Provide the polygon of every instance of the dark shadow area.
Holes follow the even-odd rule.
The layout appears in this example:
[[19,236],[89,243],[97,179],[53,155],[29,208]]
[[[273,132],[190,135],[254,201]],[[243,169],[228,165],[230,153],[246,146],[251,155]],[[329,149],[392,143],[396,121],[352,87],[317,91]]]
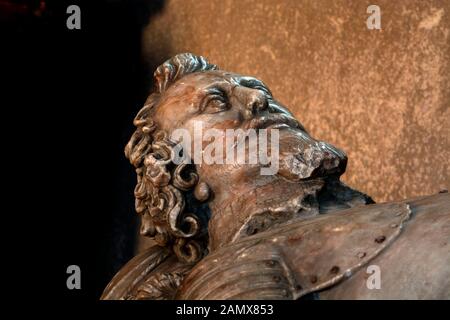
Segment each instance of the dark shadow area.
[[[2,11],[0,16],[2,37],[5,47],[3,60],[9,84],[18,91],[12,94],[12,114],[7,119],[19,119],[24,117],[33,124],[33,131],[27,133],[27,152],[35,155],[33,166],[36,174],[30,187],[33,191],[27,200],[40,215],[32,237],[26,236],[24,247],[36,246],[33,259],[44,261],[49,276],[57,279],[56,289],[69,297],[98,299],[104,287],[119,268],[133,256],[137,217],[134,210],[134,172],[124,155],[123,150],[133,130],[132,119],[143,104],[151,85],[150,71],[145,67],[141,54],[141,41],[142,31],[152,17],[164,9],[163,0],[126,0],[72,1],[58,0],[36,1],[8,1],[2,0],[0,4]],[[72,264],[79,265],[82,273],[82,290],[69,291],[66,287],[66,267]],[[81,30],[68,30],[66,26],[66,8],[73,3],[81,7]],[[159,65],[165,57],[146,57],[146,64]],[[28,210],[30,216],[37,216]],[[55,292],[53,297],[61,297]]]

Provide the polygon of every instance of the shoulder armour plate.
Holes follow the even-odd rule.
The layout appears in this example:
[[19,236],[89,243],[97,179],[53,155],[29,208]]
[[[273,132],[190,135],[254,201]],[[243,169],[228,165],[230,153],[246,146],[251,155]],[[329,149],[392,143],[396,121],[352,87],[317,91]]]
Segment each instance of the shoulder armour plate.
[[399,236],[404,222],[409,219],[411,211],[407,203],[390,203],[363,206],[308,219],[290,221],[277,227],[243,239],[212,252],[195,266],[182,283],[176,298],[183,299],[297,299],[305,295],[331,286],[350,276],[358,269],[365,265],[387,247]]

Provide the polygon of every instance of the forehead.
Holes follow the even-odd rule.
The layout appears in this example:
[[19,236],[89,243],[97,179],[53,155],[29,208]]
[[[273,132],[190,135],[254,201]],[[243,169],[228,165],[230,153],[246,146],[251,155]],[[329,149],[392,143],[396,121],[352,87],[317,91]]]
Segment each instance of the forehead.
[[263,82],[251,76],[245,76],[227,71],[217,70],[210,70],[212,71],[198,72],[186,75],[171,85],[166,92],[167,95],[177,95],[209,88],[209,87],[220,86],[237,86],[242,85],[246,86],[251,85],[257,85],[264,86]]
[[237,84],[239,80],[242,76],[238,74],[220,70],[211,70],[209,71],[197,72],[185,75],[180,79],[173,84],[173,86],[180,86],[192,84],[196,84],[200,87],[210,84],[212,82],[223,82],[233,84]]

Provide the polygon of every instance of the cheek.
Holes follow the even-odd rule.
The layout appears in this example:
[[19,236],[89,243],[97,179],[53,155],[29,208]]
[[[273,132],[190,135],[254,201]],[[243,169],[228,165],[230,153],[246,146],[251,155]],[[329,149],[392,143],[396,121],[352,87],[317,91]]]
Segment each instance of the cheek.
[[211,131],[207,133],[208,130],[213,130],[221,132],[220,136],[224,137],[226,129],[237,129],[241,127],[242,121],[235,113],[229,111],[225,112],[212,114],[205,114],[199,115],[192,117],[183,123],[182,129],[184,129],[188,131],[190,135],[190,140],[193,148],[194,140],[200,139],[202,141],[203,139],[203,147],[204,149],[210,140],[206,138],[210,134],[215,137],[218,134]]
[[235,110],[228,110],[228,111],[220,113],[204,115],[206,119],[203,119],[205,129],[210,128],[219,129],[217,130],[235,129],[240,128],[244,120],[241,114]]
[[232,129],[236,129],[240,127],[242,123],[243,122],[237,119],[225,119],[227,120],[222,120],[224,121],[214,123],[213,129],[214,128],[220,130]]
[[185,105],[178,103],[174,103],[168,104],[162,107],[158,108],[154,116],[155,121],[157,122],[161,129],[163,129],[169,132],[175,129],[180,128],[182,123],[185,121],[188,116],[187,108]]

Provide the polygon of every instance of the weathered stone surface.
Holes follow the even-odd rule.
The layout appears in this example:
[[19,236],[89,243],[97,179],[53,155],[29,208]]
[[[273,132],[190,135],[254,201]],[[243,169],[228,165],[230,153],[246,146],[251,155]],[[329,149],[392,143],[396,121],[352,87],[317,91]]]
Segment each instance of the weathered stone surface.
[[450,186],[450,2],[434,0],[425,2],[420,0],[376,1],[381,9],[382,30],[368,30],[366,26],[367,7],[372,1],[330,1],[287,0],[283,1],[168,0],[161,14],[153,19],[143,35],[144,56],[157,64],[179,52],[192,52],[205,56],[224,69],[255,76],[266,82],[277,98],[291,109],[313,136],[338,146],[347,152],[350,159],[344,181],[369,194],[379,202],[435,193]]
[[[140,234],[154,239],[157,245],[149,251],[156,261],[143,271],[141,263],[147,261],[146,254],[140,255],[124,267],[105,290],[103,298],[148,299],[246,299],[295,299],[338,284],[377,257],[383,249],[393,252],[377,262],[375,277],[380,278],[381,269],[392,274],[388,289],[377,297],[436,299],[448,298],[448,271],[449,199],[448,192],[420,198],[426,202],[408,200],[404,203],[374,204],[370,197],[343,184],[339,178],[345,171],[348,159],[338,148],[310,136],[287,108],[278,102],[263,83],[256,79],[219,69],[204,58],[184,52],[173,57],[157,68],[154,74],[155,88],[133,121],[136,128],[125,148],[125,155],[136,169],[137,183],[134,191],[136,212],[141,216]],[[224,137],[230,130],[263,129],[280,129],[277,151],[279,167],[268,175],[260,174],[265,162],[243,164],[232,158],[223,162],[180,163],[172,158],[177,146],[169,135],[182,128],[194,140],[193,147],[182,151],[192,159],[197,151],[203,152],[202,139],[195,130],[199,123],[205,131],[214,130]],[[367,295],[361,286],[372,289],[372,285],[355,282],[344,294],[352,292],[352,299],[361,299]],[[401,247],[395,247],[394,240],[402,235]],[[171,252],[172,261],[167,260],[166,249]]]

